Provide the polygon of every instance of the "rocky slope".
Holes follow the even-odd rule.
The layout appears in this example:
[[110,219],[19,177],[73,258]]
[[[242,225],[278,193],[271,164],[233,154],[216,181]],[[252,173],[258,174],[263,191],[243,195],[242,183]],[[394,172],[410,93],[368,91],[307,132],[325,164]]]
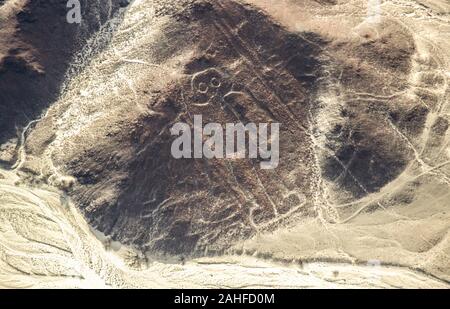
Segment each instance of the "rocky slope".
[[[37,118],[50,103],[56,99],[65,80],[69,66],[73,67],[73,60],[75,55],[80,52],[88,39],[108,22],[127,1],[119,0],[112,0],[80,1],[82,8],[82,24],[70,24],[65,20],[68,11],[66,7],[67,1],[51,0],[9,0],[0,2],[0,141],[4,150],[0,158],[0,162],[9,164],[14,162],[16,139],[19,128],[24,126],[32,119]],[[111,33],[114,25],[109,25]]]

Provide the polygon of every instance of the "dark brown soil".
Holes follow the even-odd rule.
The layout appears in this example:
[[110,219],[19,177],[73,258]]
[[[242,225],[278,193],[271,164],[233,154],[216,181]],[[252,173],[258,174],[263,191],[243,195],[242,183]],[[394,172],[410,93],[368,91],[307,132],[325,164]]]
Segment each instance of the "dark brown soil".
[[[142,119],[137,128],[133,125],[134,133],[125,144],[135,143],[136,153],[128,162],[129,156],[104,157],[116,149],[96,150],[71,164],[71,170],[83,186],[75,195],[84,207],[90,206],[87,215],[102,230],[124,242],[136,244],[149,251],[176,254],[183,254],[218,251],[230,246],[233,240],[250,237],[259,229],[265,229],[279,220],[279,216],[289,212],[308,213],[311,203],[306,203],[299,208],[303,201],[312,199],[314,187],[311,183],[316,176],[311,165],[314,161],[310,138],[307,133],[308,110],[315,93],[315,80],[321,76],[320,50],[317,46],[326,44],[317,36],[310,33],[302,34],[317,45],[308,42],[300,36],[288,32],[260,12],[232,1],[212,2],[199,1],[176,15],[170,33],[185,38],[192,38],[196,53],[184,70],[188,76],[149,104],[150,108],[165,115],[159,118]],[[282,122],[280,151],[283,155],[276,170],[260,170],[259,160],[227,160],[189,159],[177,160],[172,157],[170,149],[173,139],[167,128],[177,121],[192,123],[192,115],[203,115],[203,123],[263,123]],[[117,183],[115,189],[120,192],[116,200],[93,207],[89,188],[118,173],[117,168],[129,176]],[[210,86],[203,94],[198,88],[201,82]],[[100,168],[98,161],[110,163]]]

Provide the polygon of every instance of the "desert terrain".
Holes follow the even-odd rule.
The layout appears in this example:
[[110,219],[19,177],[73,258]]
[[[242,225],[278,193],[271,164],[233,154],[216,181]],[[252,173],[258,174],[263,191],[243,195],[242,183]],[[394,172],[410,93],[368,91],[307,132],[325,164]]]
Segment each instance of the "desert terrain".
[[[8,0],[0,4],[0,266],[0,287],[108,287],[301,288],[447,288],[450,280],[450,136],[449,132],[450,4],[443,0],[427,1],[253,0],[169,1],[159,0],[111,1],[98,0],[87,6],[81,26],[64,24],[64,9],[37,1]],[[175,159],[170,154],[172,124],[179,122],[191,123],[197,114],[202,114],[205,122],[280,122],[280,165],[274,170],[258,170],[259,160]],[[48,47],[49,36],[55,43]]]

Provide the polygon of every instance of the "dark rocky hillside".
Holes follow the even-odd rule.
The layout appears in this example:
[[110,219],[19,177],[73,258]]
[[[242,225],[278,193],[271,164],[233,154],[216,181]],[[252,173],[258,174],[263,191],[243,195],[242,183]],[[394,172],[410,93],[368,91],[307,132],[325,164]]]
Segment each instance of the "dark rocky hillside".
[[[61,0],[27,0],[18,4],[2,0],[0,11],[0,145],[18,136],[18,131],[32,119],[36,119],[49,104],[55,100],[58,95],[70,64],[74,57],[83,47],[89,37],[98,30],[118,12],[118,8],[127,4],[122,0],[99,0],[91,1],[81,0],[82,14],[82,24],[69,24],[66,20],[66,15],[68,11],[66,7],[67,1]],[[8,154],[1,156],[0,161],[10,163],[14,161],[11,150]],[[16,148],[14,139],[8,148]]]

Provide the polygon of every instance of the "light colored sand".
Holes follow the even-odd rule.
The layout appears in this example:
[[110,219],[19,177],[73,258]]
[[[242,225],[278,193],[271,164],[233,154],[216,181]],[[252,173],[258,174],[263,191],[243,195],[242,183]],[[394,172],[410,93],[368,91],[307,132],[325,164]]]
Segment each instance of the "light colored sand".
[[170,288],[268,288],[276,287],[291,288],[391,288],[403,287],[444,288],[449,286],[438,280],[404,268],[379,266],[375,263],[369,266],[333,263],[314,263],[301,265],[297,263],[281,264],[246,256],[227,256],[194,260],[184,264],[165,264],[157,262],[145,262],[132,250],[115,244],[106,249],[104,244],[95,236],[74,207],[55,191],[29,188],[15,185],[18,178],[14,173],[0,170],[2,177],[0,184],[0,288],[63,288],[125,288],[129,287]]

